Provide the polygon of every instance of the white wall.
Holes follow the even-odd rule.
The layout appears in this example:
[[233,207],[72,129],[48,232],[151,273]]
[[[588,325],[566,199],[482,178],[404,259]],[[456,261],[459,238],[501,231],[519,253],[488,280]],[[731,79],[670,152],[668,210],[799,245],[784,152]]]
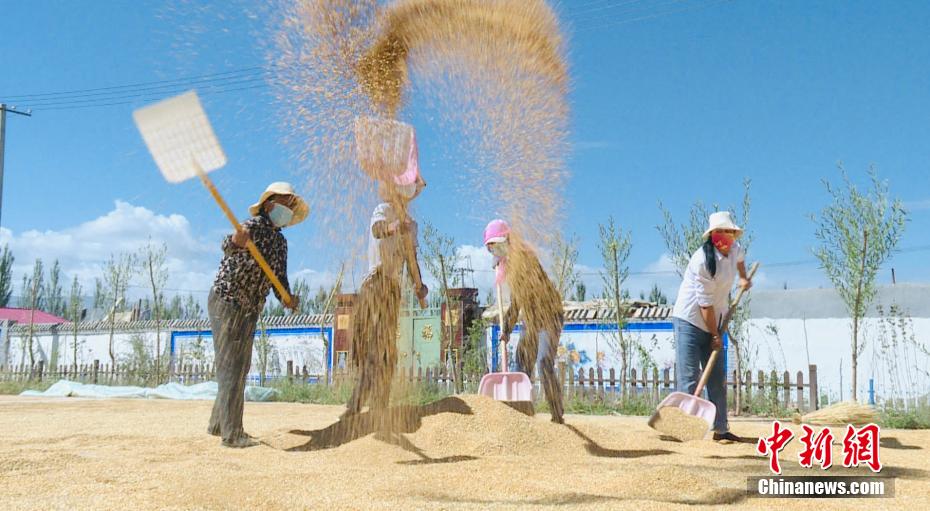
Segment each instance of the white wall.
[[[317,328],[267,328],[266,332],[270,338],[272,348],[269,359],[269,374],[286,371],[287,360],[293,361],[295,369],[306,365],[310,374],[321,375],[326,374],[326,344],[329,340],[320,335]],[[212,364],[214,357],[212,333],[207,332],[201,336],[203,359],[194,356],[197,332],[181,331],[175,333],[175,344],[172,352],[170,332],[162,332],[160,337],[163,354],[169,357],[173,354],[185,363],[198,364]],[[74,341],[73,335],[67,332],[60,333],[57,337],[45,332],[34,337],[34,348],[37,360],[44,360],[48,366],[75,363],[72,346]],[[96,359],[103,365],[110,364],[108,333],[79,333],[77,364],[91,364]],[[154,355],[156,340],[155,332],[117,333],[113,336],[114,352],[119,364],[132,354],[132,340],[134,336],[143,336],[148,352]],[[24,338],[16,335],[10,335],[9,362],[16,365],[30,362]],[[250,375],[257,375],[259,371],[257,350],[253,349],[253,357]],[[327,337],[332,334],[326,329]]]
[[[785,370],[785,363],[792,375],[798,370],[807,367],[809,357],[810,363],[818,365],[818,385],[822,392],[827,392],[832,400],[839,399],[841,390],[843,398],[849,399],[851,388],[851,320],[846,318],[784,319],[755,318],[750,321],[750,344],[759,348],[756,367],[764,369],[773,367],[780,372]],[[864,342],[864,350],[859,357],[857,384],[859,400],[868,400],[869,377],[875,377],[876,394],[886,395],[891,391],[887,371],[883,369],[877,353],[880,342],[882,320],[878,318],[865,318],[861,323],[860,344]],[[930,381],[925,372],[930,365],[930,357],[924,355],[916,360],[911,357],[909,370],[913,384],[912,391],[921,397],[930,391]],[[919,342],[930,339],[930,318],[914,318],[912,322],[914,335]],[[903,355],[900,360],[902,377],[905,370]],[[890,334],[886,326],[885,337],[889,338]],[[842,365],[842,389],[840,371]],[[805,328],[807,341],[805,345]]]

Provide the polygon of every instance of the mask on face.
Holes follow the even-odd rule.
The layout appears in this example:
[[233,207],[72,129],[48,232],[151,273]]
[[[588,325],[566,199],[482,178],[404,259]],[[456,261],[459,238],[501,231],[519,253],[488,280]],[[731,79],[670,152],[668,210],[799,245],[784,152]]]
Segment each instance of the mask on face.
[[495,243],[488,245],[488,250],[496,257],[500,259],[505,259],[507,255],[508,251],[508,247],[506,243]]
[[285,227],[290,223],[293,217],[293,211],[287,207],[280,204],[274,204],[274,205],[268,215],[272,223],[277,227]]
[[407,185],[398,185],[397,188],[399,193],[403,198],[408,199],[412,199],[415,195],[417,191],[417,187],[416,183],[412,183]]
[[723,253],[727,253],[730,249],[734,243],[735,239],[733,235],[720,232],[711,232],[711,240],[714,246]]

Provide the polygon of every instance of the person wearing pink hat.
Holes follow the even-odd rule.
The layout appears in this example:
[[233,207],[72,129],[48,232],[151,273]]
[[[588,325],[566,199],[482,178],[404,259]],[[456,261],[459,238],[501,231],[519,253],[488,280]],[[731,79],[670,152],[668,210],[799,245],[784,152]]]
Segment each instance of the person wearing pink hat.
[[398,357],[396,340],[401,299],[401,278],[406,264],[416,296],[422,300],[428,293],[427,287],[413,277],[420,274],[416,253],[417,224],[409,215],[409,203],[420,194],[427,184],[419,174],[415,139],[410,128],[409,153],[404,155],[404,169],[401,173],[384,175],[384,169],[375,169],[381,173],[378,190],[382,201],[375,209],[370,220],[368,252],[369,270],[360,287],[352,325],[352,348],[351,361],[359,377],[343,417],[348,417],[358,413],[367,401],[371,411],[382,413],[389,405],[391,384]]
[[500,336],[500,341],[504,350],[517,321],[522,317],[523,327],[516,353],[517,369],[532,378],[535,367],[539,368],[544,392],[550,408],[552,422],[564,424],[562,390],[555,372],[555,365],[563,319],[562,299],[533,250],[511,231],[510,227],[504,220],[496,219],[487,224],[484,235],[485,246],[494,255],[496,270],[496,285],[506,281],[510,289],[511,303],[504,316],[504,322]]

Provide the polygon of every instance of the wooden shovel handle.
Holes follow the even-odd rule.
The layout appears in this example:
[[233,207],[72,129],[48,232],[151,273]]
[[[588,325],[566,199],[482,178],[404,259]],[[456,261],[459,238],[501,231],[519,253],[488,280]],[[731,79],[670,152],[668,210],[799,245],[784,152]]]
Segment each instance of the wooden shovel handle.
[[[496,287],[498,310],[499,327],[501,335],[505,329],[504,319],[501,285],[497,282]],[[502,344],[502,350],[503,372],[508,372],[506,343]]]
[[[291,296],[274,273],[254,242],[250,239],[247,239],[246,247],[267,277],[278,292],[286,306],[292,307],[292,298]],[[219,205],[236,231],[240,233],[243,229],[235,216],[210,179],[195,162],[195,167],[202,182]]]
[[[706,365],[693,395],[698,397],[705,386],[711,371],[719,355],[720,349],[715,349],[711,354]],[[746,289],[741,287],[731,304],[718,330],[721,336],[727,331],[730,320]],[[760,264],[756,261],[752,266],[748,274],[749,280],[754,276]]]
[[[418,288],[414,291],[418,293],[423,284],[416,257],[416,250],[411,237],[409,233],[402,233],[401,235],[403,240],[406,258],[407,267],[414,284]],[[426,309],[428,305],[425,297],[418,297],[418,302],[421,308],[422,309]]]

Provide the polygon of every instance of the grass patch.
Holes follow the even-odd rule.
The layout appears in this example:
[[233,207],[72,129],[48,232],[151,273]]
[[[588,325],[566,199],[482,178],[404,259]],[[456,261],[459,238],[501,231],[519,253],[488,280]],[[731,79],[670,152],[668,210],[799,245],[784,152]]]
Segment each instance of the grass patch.
[[331,386],[323,384],[308,384],[290,381],[285,378],[265,384],[265,385],[278,391],[272,400],[280,402],[289,402],[331,405],[343,405],[347,403],[353,390],[350,384],[335,384]]
[[0,382],[0,395],[17,395],[27,390],[45,391],[55,382],[49,381],[30,381],[28,382]]
[[[635,395],[629,395],[626,399],[622,399],[618,393],[606,393],[602,396],[597,394],[589,396],[573,393],[567,393],[563,398],[564,413],[570,414],[593,415],[615,415],[648,416],[654,412],[657,403],[650,397]],[[539,412],[549,412],[549,405],[541,391],[536,397],[534,408]]]
[[880,411],[881,419],[881,426],[896,429],[930,429],[930,408],[922,408],[917,410],[911,410],[907,412],[900,410],[888,410]]

